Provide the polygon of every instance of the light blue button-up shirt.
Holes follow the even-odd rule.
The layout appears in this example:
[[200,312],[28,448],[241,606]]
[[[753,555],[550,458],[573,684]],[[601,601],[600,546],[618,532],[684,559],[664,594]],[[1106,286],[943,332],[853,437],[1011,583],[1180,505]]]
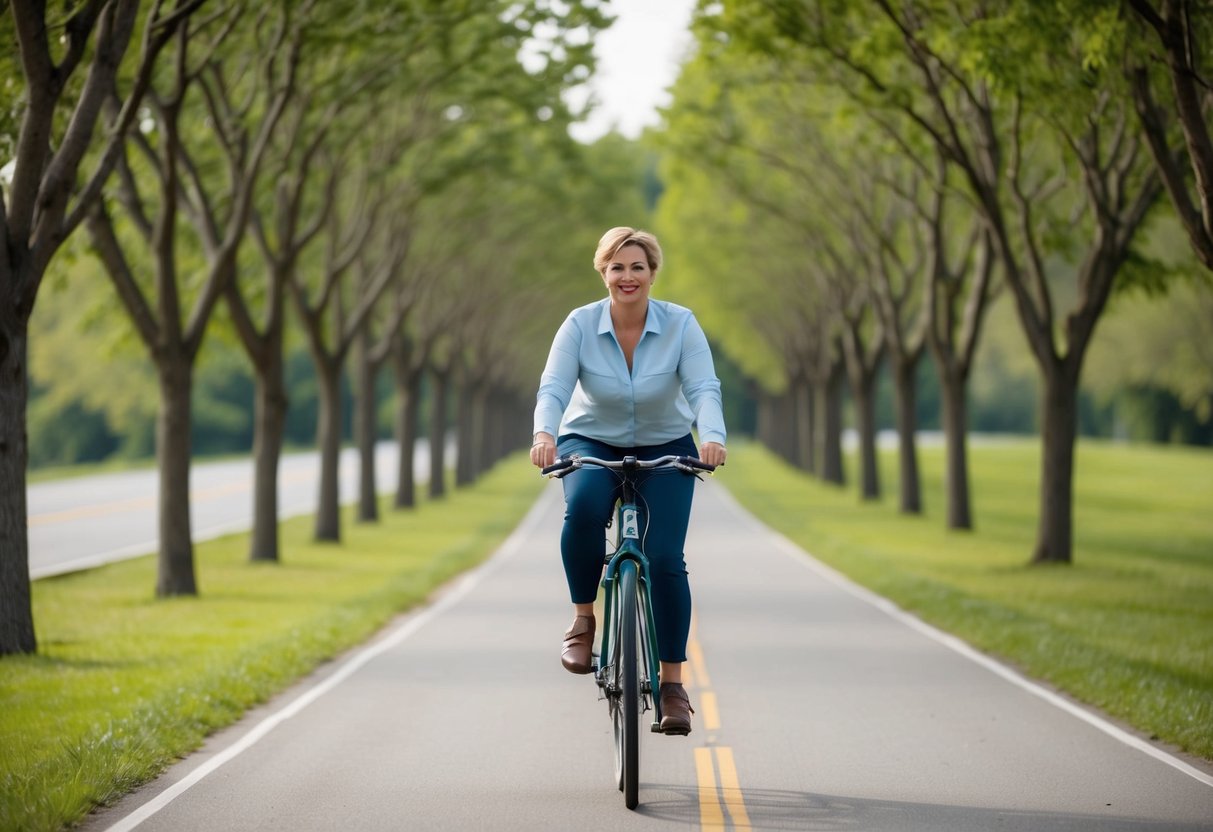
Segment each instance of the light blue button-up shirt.
[[630,371],[614,331],[608,298],[572,311],[556,334],[539,386],[533,429],[557,436],[573,432],[614,446],[626,448],[662,444],[685,436],[695,424],[702,442],[726,443],[720,386],[706,336],[690,310],[668,302],[649,300],[644,330],[633,355],[633,365]]

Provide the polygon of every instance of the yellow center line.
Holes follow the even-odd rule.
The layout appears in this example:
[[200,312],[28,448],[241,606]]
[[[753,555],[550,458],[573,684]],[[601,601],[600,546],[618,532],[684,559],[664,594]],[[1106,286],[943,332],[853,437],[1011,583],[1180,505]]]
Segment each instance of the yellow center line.
[[693,663],[695,675],[698,682],[698,687],[703,688],[709,688],[711,685],[704,661],[702,649],[697,639],[689,640],[688,647],[688,659]]
[[[696,621],[692,619],[692,635],[688,642],[688,660],[684,667],[684,682],[689,685],[695,680],[704,729],[707,735],[703,746],[694,749],[700,811],[701,829],[720,829],[751,830],[751,824],[745,805],[734,758],[732,748],[716,745],[716,735],[721,725],[716,693],[711,689],[701,644],[695,635]],[[716,782],[719,771],[719,786]]]
[[700,806],[700,821],[702,829],[724,829],[724,815],[718,796],[715,772],[712,760],[712,749],[701,747],[694,749]]
[[682,673],[684,687],[690,689],[698,687],[697,682],[694,665],[690,660],[683,664]]
[[699,696],[700,704],[700,708],[702,712],[705,730],[712,731],[717,731],[720,727],[720,722],[715,693],[708,691],[702,691]]
[[719,746],[716,750],[716,762],[720,772],[721,793],[731,819],[735,830],[749,830],[751,826],[744,803],[731,748]]
[[[39,526],[122,513],[154,509],[157,504],[158,496],[148,496],[86,505],[54,512],[46,512],[29,516],[29,526]],[[199,502],[230,494],[250,491],[250,484],[246,482],[231,482],[205,488],[194,489],[190,491],[192,501]]]
[[33,515],[28,518],[28,524],[32,527],[112,514],[140,510],[145,510],[154,508],[156,504],[155,497],[143,497],[90,505],[54,512],[49,512]]

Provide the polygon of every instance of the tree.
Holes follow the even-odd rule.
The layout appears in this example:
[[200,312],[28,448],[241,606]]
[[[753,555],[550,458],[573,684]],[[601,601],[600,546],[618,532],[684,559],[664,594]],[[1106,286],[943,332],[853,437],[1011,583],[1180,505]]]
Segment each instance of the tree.
[[[147,95],[155,124],[154,136],[132,131],[127,142],[145,164],[132,163],[126,148],[119,154],[117,199],[130,226],[145,245],[152,286],[141,280],[105,201],[97,201],[89,214],[88,229],[96,251],[157,371],[160,395],[155,441],[160,475],[158,596],[196,595],[190,503],[191,413],[194,368],[216,305],[234,278],[238,251],[243,240],[260,167],[271,137],[293,88],[300,36],[286,5],[262,7],[261,16],[275,16],[258,56],[259,66],[250,90],[240,92],[260,105],[243,124],[230,104],[232,79],[226,78],[222,47],[228,35],[249,12],[235,4],[191,28],[187,23],[179,27],[172,70],[163,88],[152,88]],[[227,147],[227,191],[214,193],[215,179],[205,176],[201,157],[213,146],[211,136],[203,138],[189,132],[182,120],[190,105],[187,96],[198,88],[210,105],[211,123],[221,146]],[[203,264],[201,287],[191,298],[184,273],[197,268],[179,233],[183,214],[194,228]],[[150,194],[145,194],[140,179],[151,179]]]
[[[1203,65],[1209,58],[1208,44],[1213,40],[1213,11],[1208,4],[1189,0],[1129,0],[1136,34],[1144,48],[1126,51],[1126,70],[1130,77],[1133,101],[1161,180],[1189,239],[1192,248],[1205,268],[1213,272],[1213,130],[1209,129],[1213,111],[1213,87]],[[1152,68],[1151,64],[1165,66],[1165,73]],[[1167,107],[1159,99],[1168,98],[1173,106]],[[1097,12],[1095,23],[1103,22]],[[1178,131],[1183,141],[1173,138]],[[1154,49],[1161,49],[1161,61]],[[1169,93],[1160,91],[1169,86]]]
[[[253,368],[255,380],[253,458],[254,472],[252,524],[249,557],[252,561],[279,561],[278,473],[289,403],[285,378],[286,301],[290,276],[296,272],[300,258],[324,227],[334,198],[335,177],[329,177],[329,192],[311,208],[310,217],[304,214],[309,188],[316,180],[317,160],[330,127],[342,108],[331,106],[313,122],[307,121],[313,110],[311,95],[299,97],[286,126],[273,166],[275,186],[264,211],[255,208],[250,218],[255,240],[265,262],[264,286],[257,292],[243,279],[229,282],[224,296],[235,330]],[[256,293],[263,297],[258,326],[251,296]],[[310,127],[311,134],[305,141],[303,132]]]
[[[914,123],[887,109],[879,109],[833,80],[829,59],[808,50],[768,48],[769,33],[749,31],[756,17],[731,17],[726,6],[724,14],[708,11],[697,20],[699,51],[678,80],[667,143],[691,165],[711,166],[735,185],[732,192],[708,200],[708,205],[751,203],[781,222],[818,229],[810,260],[833,260],[832,273],[864,281],[879,318],[893,384],[899,445],[899,505],[905,513],[921,511],[916,444],[917,368],[925,347],[930,346],[944,380],[948,522],[953,529],[970,527],[964,410],[968,370],[989,295],[991,269],[975,270],[975,245],[984,238],[972,231],[974,213],[945,161]],[[765,439],[800,466],[816,472],[821,464],[813,437],[825,426],[831,374],[829,339],[810,339],[792,332],[777,350],[788,356],[788,402],[780,403],[781,428],[765,428]],[[826,305],[802,325],[817,330],[846,320],[839,309]],[[852,388],[864,384],[863,364],[851,349]],[[869,443],[864,490],[872,493],[874,456]],[[727,222],[763,225],[767,219],[737,217],[735,207]],[[801,296],[792,284],[779,285],[784,298]],[[796,202],[785,193],[791,184],[802,193]],[[786,258],[804,257],[790,246]],[[764,275],[779,267],[763,262]],[[712,266],[705,261],[702,273],[712,275]],[[817,305],[817,295],[803,299]]]
[[[393,136],[380,135],[383,187],[402,192],[402,202],[425,199],[473,172],[491,171],[519,129],[533,129],[536,121],[564,126],[570,116],[561,95],[568,86],[578,82],[592,68],[591,36],[606,20],[594,4],[509,3],[484,0],[475,3],[425,6],[403,28],[397,17],[384,21],[391,31],[398,28],[419,38],[417,48],[406,52],[398,71],[400,83],[368,110]],[[319,305],[305,312],[302,287],[295,281],[295,294],[308,329],[314,355],[326,365],[325,373],[338,372],[346,351],[340,346],[371,318],[362,317],[335,339],[333,350],[317,350]],[[317,537],[332,540],[336,534],[335,451],[326,451],[322,458],[333,457],[334,474],[323,478]],[[443,408],[444,379],[455,351],[438,342],[432,346],[430,369],[436,371],[435,406]],[[437,473],[431,477],[431,490],[443,488],[444,443],[440,439],[431,448],[431,460]],[[431,430],[440,430],[444,419],[431,420]],[[369,365],[365,385],[372,384],[374,373]],[[323,304],[327,289],[314,296]],[[397,338],[394,346],[401,347],[405,339]],[[323,282],[330,287],[335,273]]]
[[[873,154],[837,172],[855,183],[853,187],[839,189],[853,217],[851,251],[868,278],[872,309],[879,319],[884,353],[892,380],[899,455],[899,509],[905,514],[921,513],[921,490],[917,451],[917,369],[924,351],[928,309],[922,298],[924,248],[917,246],[912,211],[918,198],[916,177],[900,175],[896,163],[888,164],[882,155]],[[856,364],[857,349],[848,349],[848,364]],[[876,460],[872,447],[872,465]],[[853,385],[856,372],[852,368]]]
[[[928,230],[930,267],[925,305],[928,310],[928,344],[934,359],[941,390],[941,419],[945,440],[946,525],[952,529],[972,529],[974,523],[970,496],[967,439],[969,430],[968,385],[984,319],[989,304],[994,267],[993,245],[987,230],[976,225],[970,230],[968,243],[956,254],[947,229],[955,227],[947,218],[948,195],[939,187],[925,217]],[[937,167],[941,185],[948,175],[942,161]]]
[[[417,279],[417,270],[407,270],[411,240],[415,233],[413,210],[393,218],[392,232],[404,238],[406,244],[399,249],[399,257],[390,264],[393,276],[387,292],[392,304],[381,303],[381,313],[367,320],[359,332],[354,356],[355,366],[355,401],[354,405],[355,439],[359,453],[359,488],[357,517],[360,522],[378,521],[378,501],[375,448],[378,436],[377,383],[379,372],[391,356],[395,334],[418,305],[426,292],[433,289],[435,280]],[[364,253],[359,259],[359,286],[371,286],[373,281],[371,268]]]
[[[35,652],[36,646],[29,592],[26,472],[28,457],[26,410],[28,399],[28,324],[48,263],[64,241],[81,222],[110,173],[125,131],[134,120],[159,52],[172,38],[177,26],[199,7],[203,0],[179,0],[171,11],[156,1],[144,19],[142,46],[126,93],[116,92],[118,73],[138,21],[139,0],[87,0],[68,10],[61,19],[49,17],[45,2],[12,2],[9,6],[20,54],[24,99],[10,182],[0,197],[0,590],[0,654]],[[106,99],[118,95],[118,116],[111,122],[95,168],[80,183],[79,172],[93,146],[94,133]],[[85,66],[88,72],[80,84],[78,72]],[[60,31],[59,44],[51,36]]]
[[[394,207],[386,193],[382,164],[353,171],[343,167],[335,169],[333,176],[355,183],[358,190],[330,213],[326,233],[326,252],[315,289],[308,285],[306,276],[297,272],[289,276],[289,285],[297,314],[301,320],[319,386],[317,436],[321,465],[314,537],[319,541],[340,541],[340,510],[338,468],[342,430],[339,392],[343,365],[360,331],[392,279],[405,253],[407,241],[397,238],[389,244],[390,252],[385,261],[376,262],[372,275],[354,291],[345,279],[378,225],[393,229],[389,217]],[[353,296],[353,308],[346,312],[347,294]]]
[[[842,383],[850,379],[861,440],[861,490],[868,499],[880,494],[875,445],[874,388],[876,373],[884,355],[883,322],[875,316],[871,283],[876,276],[857,254],[863,213],[873,211],[853,192],[855,179],[864,175],[845,166],[842,140],[830,143],[842,128],[825,126],[833,97],[827,89],[813,86],[807,95],[795,70],[786,63],[723,48],[711,34],[701,39],[702,50],[678,82],[666,143],[689,167],[709,165],[717,181],[706,186],[719,192],[707,204],[743,204],[753,210],[742,246],[750,256],[739,268],[758,275],[774,304],[784,304],[793,316],[770,344],[783,353],[783,385],[789,399],[780,406],[786,429],[773,432],[789,459],[839,485],[846,481],[842,461]],[[699,264],[703,274],[713,275],[718,287],[736,282],[735,277],[717,266],[715,253]],[[793,265],[788,269],[777,264],[781,259]],[[737,216],[715,219],[736,223]],[[715,236],[714,250],[725,238]]]
[[[992,289],[993,266],[992,245],[980,219],[975,220],[949,181],[949,168],[939,154],[928,149],[912,165],[904,182],[892,173],[883,180],[901,202],[878,225],[869,222],[878,264],[875,286],[891,359],[901,462],[901,511],[913,514],[921,510],[917,489],[917,464],[913,436],[916,429],[917,364],[925,345],[930,349],[940,383],[945,455],[946,526],[952,529],[973,528],[967,455],[968,416],[967,411],[968,381]],[[902,209],[912,212],[917,222],[906,221],[900,240],[896,232]],[[911,137],[897,128],[898,142],[903,148],[911,145]],[[885,119],[886,131],[893,126]]]
[[[362,125],[357,104],[384,84],[385,68],[372,61],[355,61],[346,40],[336,36],[349,22],[349,9],[342,4],[325,4],[320,8],[310,7],[301,47],[305,59],[297,71],[297,93],[291,98],[267,155],[268,185],[258,189],[250,218],[253,237],[265,263],[262,283],[240,277],[229,284],[224,295],[236,332],[254,370],[255,386],[253,517],[249,556],[252,561],[278,561],[280,557],[278,505],[278,473],[288,414],[288,399],[285,375],[286,312],[290,278],[298,271],[301,258],[327,225],[337,197],[339,164],[325,175],[322,166],[333,157],[328,148],[348,141]],[[365,43],[367,53],[378,54],[413,45],[398,42]]]
[[[960,15],[929,3],[894,4],[878,0],[876,15],[826,2],[737,4],[732,18],[753,31],[753,41],[809,50],[822,57],[840,85],[876,111],[894,112],[914,123],[964,178],[974,206],[985,220],[1043,383],[1040,518],[1033,562],[1070,562],[1073,536],[1073,457],[1076,432],[1078,381],[1086,349],[1119,275],[1135,256],[1134,243],[1161,189],[1157,176],[1143,169],[1138,138],[1126,121],[1126,97],[1105,77],[1091,77],[1082,66],[1064,10],[973,4]],[[1057,318],[1054,285],[1059,265],[1071,274],[1075,304],[1063,321]],[[1069,164],[1081,177],[1077,187],[1064,175]],[[750,5],[761,22],[745,22]]]

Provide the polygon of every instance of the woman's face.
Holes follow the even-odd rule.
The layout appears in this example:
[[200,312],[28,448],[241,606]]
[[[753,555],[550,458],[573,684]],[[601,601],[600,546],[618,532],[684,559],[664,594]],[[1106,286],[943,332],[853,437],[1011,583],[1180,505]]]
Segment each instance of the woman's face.
[[622,305],[643,304],[647,302],[654,277],[649,265],[645,250],[637,244],[629,244],[622,247],[607,264],[603,276],[612,303]]

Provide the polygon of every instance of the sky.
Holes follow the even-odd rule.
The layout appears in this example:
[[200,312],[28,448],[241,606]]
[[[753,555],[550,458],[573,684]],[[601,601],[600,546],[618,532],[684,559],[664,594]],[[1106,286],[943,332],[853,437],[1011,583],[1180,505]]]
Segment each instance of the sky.
[[584,122],[573,126],[570,132],[579,141],[593,141],[613,128],[628,138],[635,138],[647,127],[660,123],[657,107],[669,104],[668,88],[675,80],[683,57],[691,42],[689,23],[696,0],[610,0],[608,7],[615,20],[609,30],[599,34],[595,47],[597,71],[589,84],[599,102],[599,108]]

